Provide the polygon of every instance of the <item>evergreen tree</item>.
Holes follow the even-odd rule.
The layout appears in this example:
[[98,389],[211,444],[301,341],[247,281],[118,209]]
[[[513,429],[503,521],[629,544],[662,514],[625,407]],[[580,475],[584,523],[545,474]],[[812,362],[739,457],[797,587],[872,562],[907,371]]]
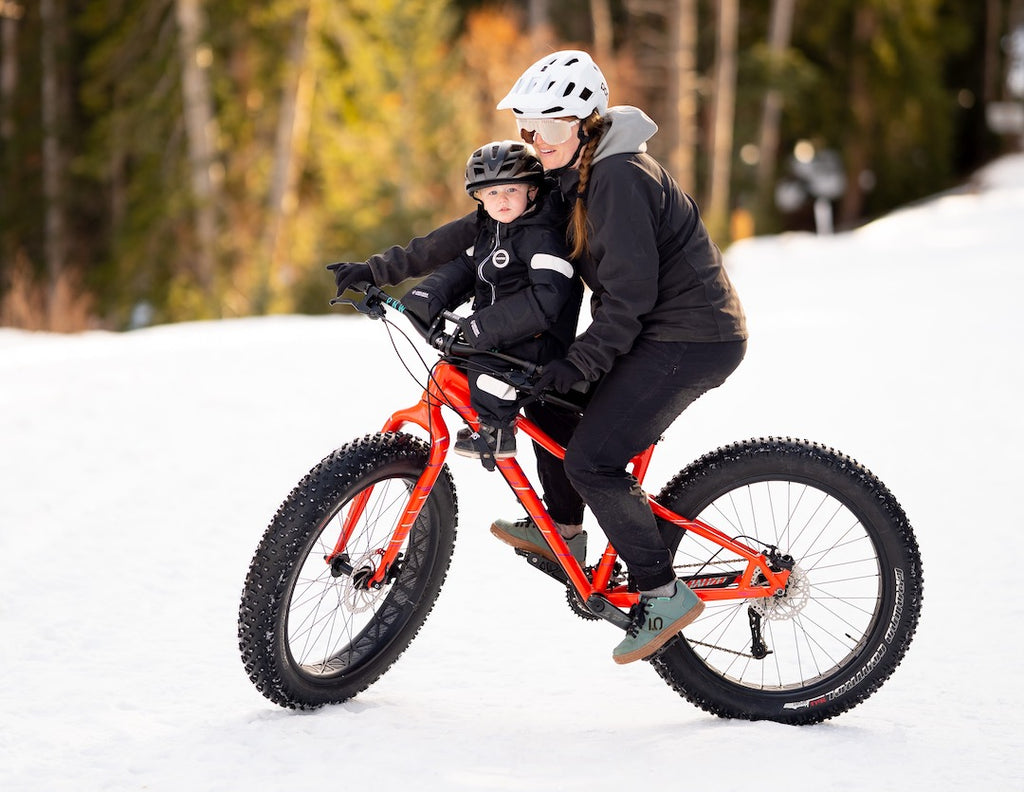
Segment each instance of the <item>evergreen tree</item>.
[[200,273],[196,270],[195,197],[190,189],[187,134],[184,125],[178,28],[171,0],[95,0],[85,6],[77,23],[88,47],[82,78],[85,142],[79,165],[93,183],[96,196],[102,199],[106,223],[103,243],[96,249],[92,283],[103,297],[102,310],[119,325],[127,324],[133,307],[145,303],[157,307],[157,319],[169,320],[209,316],[209,298],[203,293]]
[[465,161],[472,149],[487,141],[479,139],[488,119],[481,116],[474,100],[473,79],[449,44],[455,29],[446,3],[439,0],[354,0],[325,14],[320,86],[314,104],[311,157],[304,187],[322,196],[321,217],[316,282],[322,286],[322,262],[337,260],[359,260],[389,245],[405,243],[414,235],[475,208],[463,190]]
[[[510,118],[493,106],[534,57],[526,4],[514,11],[484,0],[277,0],[255,4],[239,0],[0,0],[0,322],[34,327],[87,326],[90,314],[107,327],[127,327],[139,306],[152,306],[154,321],[298,310],[325,311],[331,283],[322,265],[334,260],[358,260],[475,208],[461,187],[465,157],[483,142],[515,135]],[[724,211],[757,203],[756,154],[774,159],[764,139],[778,139],[777,170],[783,172],[797,140],[840,151],[850,177],[841,215],[848,226],[946,187],[1008,145],[985,129],[984,111],[1005,77],[1005,54],[998,50],[1019,0],[844,0],[814,5],[792,0],[743,0],[737,24],[738,70],[732,144],[723,146],[717,173],[732,172]],[[715,0],[571,0],[563,5],[533,3],[533,23],[551,22],[552,46],[592,48],[610,78],[614,103],[638,103],[663,126],[650,151],[677,168],[703,203],[710,183],[710,81],[715,49]],[[677,11],[684,5],[701,22],[683,60]],[[704,125],[698,140],[680,131],[695,126],[672,110],[684,94],[697,97],[685,116]],[[767,37],[773,13],[786,17],[794,10],[788,41]],[[756,230],[766,232],[801,223],[762,212]],[[778,134],[761,134],[767,95],[776,118]],[[684,60],[691,79],[673,81],[672,67]],[[691,140],[692,159],[680,157],[680,140]]]

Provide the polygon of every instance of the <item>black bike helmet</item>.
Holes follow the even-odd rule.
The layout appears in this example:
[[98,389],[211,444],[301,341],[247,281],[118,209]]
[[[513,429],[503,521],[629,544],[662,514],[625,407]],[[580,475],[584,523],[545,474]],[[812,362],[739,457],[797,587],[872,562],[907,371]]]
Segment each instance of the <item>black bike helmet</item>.
[[515,182],[526,182],[539,187],[544,179],[543,166],[533,152],[532,148],[519,141],[505,140],[488,143],[477,150],[468,158],[465,177],[465,188],[470,197],[476,191],[486,187]]

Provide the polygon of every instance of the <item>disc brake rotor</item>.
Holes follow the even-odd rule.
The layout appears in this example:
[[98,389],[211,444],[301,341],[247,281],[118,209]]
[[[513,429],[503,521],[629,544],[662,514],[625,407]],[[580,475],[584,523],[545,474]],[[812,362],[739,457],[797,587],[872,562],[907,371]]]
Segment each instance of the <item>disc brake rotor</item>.
[[340,598],[341,602],[350,612],[360,613],[370,609],[386,594],[386,589],[383,585],[380,589],[368,588],[364,582],[371,577],[377,568],[373,562],[380,552],[375,550],[355,559],[351,562],[354,569],[352,574],[343,578],[341,585]]
[[792,619],[802,611],[809,599],[810,585],[805,571],[798,565],[794,565],[791,571],[785,592],[780,596],[759,598],[751,601],[750,607],[757,612],[764,618],[773,621],[778,621]]

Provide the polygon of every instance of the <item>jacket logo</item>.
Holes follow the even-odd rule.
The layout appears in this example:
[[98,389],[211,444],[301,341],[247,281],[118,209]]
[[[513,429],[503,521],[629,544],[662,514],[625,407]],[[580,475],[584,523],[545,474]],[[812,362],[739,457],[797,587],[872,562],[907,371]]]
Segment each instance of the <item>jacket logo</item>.
[[497,249],[492,256],[492,262],[495,267],[500,269],[505,267],[509,264],[510,256],[506,250],[502,249]]

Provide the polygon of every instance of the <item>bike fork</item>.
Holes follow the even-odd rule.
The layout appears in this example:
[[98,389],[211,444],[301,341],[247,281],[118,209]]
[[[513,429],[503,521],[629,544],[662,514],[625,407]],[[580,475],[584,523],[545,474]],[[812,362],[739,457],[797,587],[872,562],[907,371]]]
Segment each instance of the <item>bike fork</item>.
[[[386,547],[382,549],[379,564],[363,583],[365,588],[380,588],[385,582],[393,565],[398,561],[401,547],[405,541],[442,470],[449,445],[449,435],[437,401],[425,393],[420,403],[410,408],[395,412],[382,428],[381,432],[398,432],[407,424],[416,424],[431,434],[430,451],[427,465],[412,488],[408,502]],[[332,552],[324,558],[330,566],[342,555],[355,525],[362,516],[372,490],[372,485],[359,494],[350,505],[338,540]]]

